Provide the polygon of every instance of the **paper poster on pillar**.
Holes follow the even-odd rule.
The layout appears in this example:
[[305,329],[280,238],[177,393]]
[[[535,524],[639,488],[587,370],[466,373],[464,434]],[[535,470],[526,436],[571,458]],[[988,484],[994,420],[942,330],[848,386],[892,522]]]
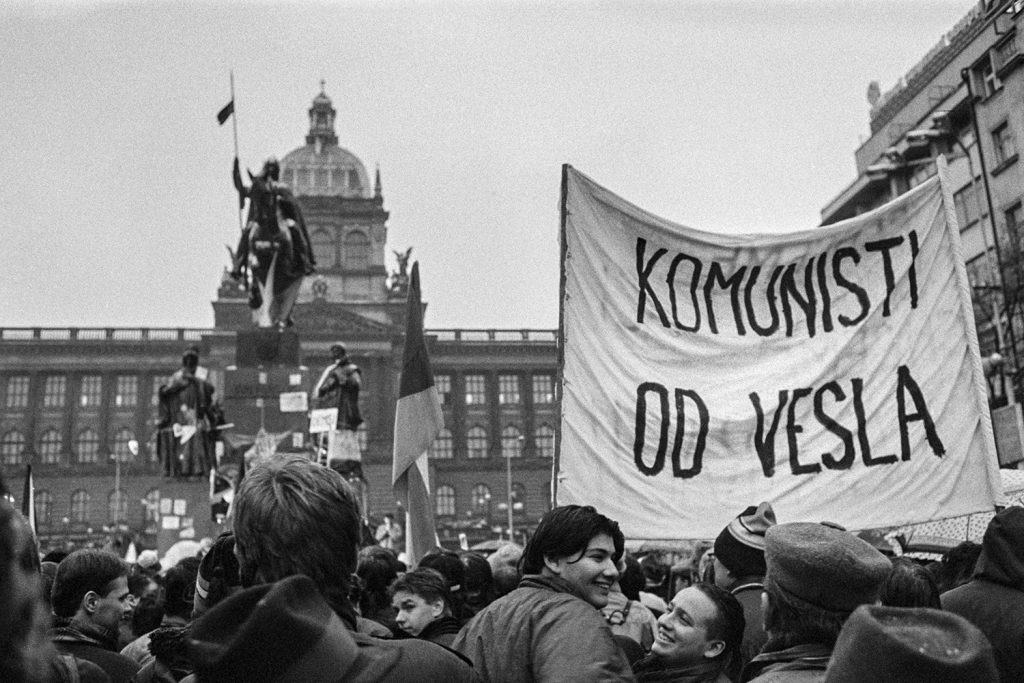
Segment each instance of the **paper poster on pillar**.
[[771,500],[780,521],[832,521],[853,529],[901,525],[991,509],[1000,494],[996,456],[966,274],[950,198],[938,176],[879,209],[837,225],[781,234],[720,235],[688,228],[650,215],[566,166],[563,187],[561,334],[563,344],[561,426],[557,471],[557,504],[590,504],[619,522],[628,539],[710,539],[747,506]]

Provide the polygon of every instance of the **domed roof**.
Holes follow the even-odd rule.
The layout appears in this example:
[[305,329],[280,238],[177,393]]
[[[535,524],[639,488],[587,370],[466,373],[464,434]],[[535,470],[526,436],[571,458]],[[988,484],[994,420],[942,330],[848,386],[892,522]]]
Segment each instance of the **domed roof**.
[[287,154],[281,162],[280,180],[289,185],[297,196],[333,196],[367,198],[371,197],[371,184],[363,163],[352,153],[338,146],[334,126],[336,111],[324,90],[325,82],[321,80],[321,91],[315,97],[309,110],[310,130],[306,138],[306,145],[298,148]]
[[287,184],[297,196],[333,196],[367,198],[371,196],[371,184],[365,167],[359,158],[347,150],[336,145],[315,143],[296,148],[281,160],[281,181]]

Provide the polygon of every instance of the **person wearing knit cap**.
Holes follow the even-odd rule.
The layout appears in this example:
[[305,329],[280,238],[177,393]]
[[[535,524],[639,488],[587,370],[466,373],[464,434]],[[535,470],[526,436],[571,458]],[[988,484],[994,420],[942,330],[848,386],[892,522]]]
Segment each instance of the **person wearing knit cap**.
[[859,605],[876,603],[881,585],[891,570],[891,562],[871,545],[850,533],[817,523],[790,523],[771,526],[765,533],[765,551],[766,569],[764,603],[764,625],[769,637],[760,654],[753,658],[743,670],[740,681],[762,683],[777,681],[822,681],[833,647],[845,621]]
[[856,609],[846,622],[838,639],[824,679],[826,683],[862,683],[866,681],[884,681],[888,683],[994,683],[998,677],[991,646],[984,634],[965,619],[954,614],[931,608],[909,608],[874,605],[862,605]]
[[965,618],[981,630],[991,642],[1001,681],[1018,683],[1024,680],[1024,507],[1010,506],[1001,511],[991,520],[984,534],[981,551],[971,581],[940,595],[942,608]]
[[725,527],[716,539],[713,550],[714,560],[714,581],[716,585],[731,592],[742,605],[746,624],[742,642],[734,657],[728,673],[734,680],[746,664],[759,653],[768,638],[764,630],[761,595],[764,589],[765,563],[765,532],[777,523],[775,514],[769,502],[763,502],[756,506],[748,507]]

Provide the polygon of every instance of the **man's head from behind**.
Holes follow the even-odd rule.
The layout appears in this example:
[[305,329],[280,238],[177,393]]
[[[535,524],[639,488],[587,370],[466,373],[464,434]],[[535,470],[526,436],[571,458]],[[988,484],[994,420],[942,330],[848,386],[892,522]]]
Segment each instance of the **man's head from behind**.
[[127,579],[131,567],[114,554],[103,550],[83,549],[71,553],[58,565],[51,592],[52,610],[57,617],[83,619],[103,629],[116,633],[120,621],[131,612],[131,605]]
[[814,523],[790,523],[771,527],[766,534],[766,550],[767,572],[765,583],[767,602],[764,615],[764,625],[770,636],[788,646],[805,643],[819,643],[832,647],[848,615],[858,606],[876,602],[882,584],[891,570],[891,563],[882,553],[849,532]]
[[240,485],[234,501],[234,522],[235,548],[243,584],[268,583],[296,574],[309,576],[331,604],[345,598],[356,567],[360,536],[360,514],[357,500],[351,488],[337,472],[298,456],[271,459],[249,473]]

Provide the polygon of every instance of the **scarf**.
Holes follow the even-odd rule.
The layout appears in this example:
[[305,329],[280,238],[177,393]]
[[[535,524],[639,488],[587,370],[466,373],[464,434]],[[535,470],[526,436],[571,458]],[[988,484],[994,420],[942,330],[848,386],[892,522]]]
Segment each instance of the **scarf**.
[[117,628],[107,629],[85,620],[76,617],[64,618],[56,617],[54,621],[54,627],[50,630],[53,642],[86,643],[98,646],[104,649],[116,652],[119,634]]
[[723,661],[714,659],[691,665],[673,665],[665,664],[660,658],[653,654],[649,654],[634,665],[633,671],[639,683],[654,683],[661,682],[684,683],[713,683],[718,680],[723,670]]

